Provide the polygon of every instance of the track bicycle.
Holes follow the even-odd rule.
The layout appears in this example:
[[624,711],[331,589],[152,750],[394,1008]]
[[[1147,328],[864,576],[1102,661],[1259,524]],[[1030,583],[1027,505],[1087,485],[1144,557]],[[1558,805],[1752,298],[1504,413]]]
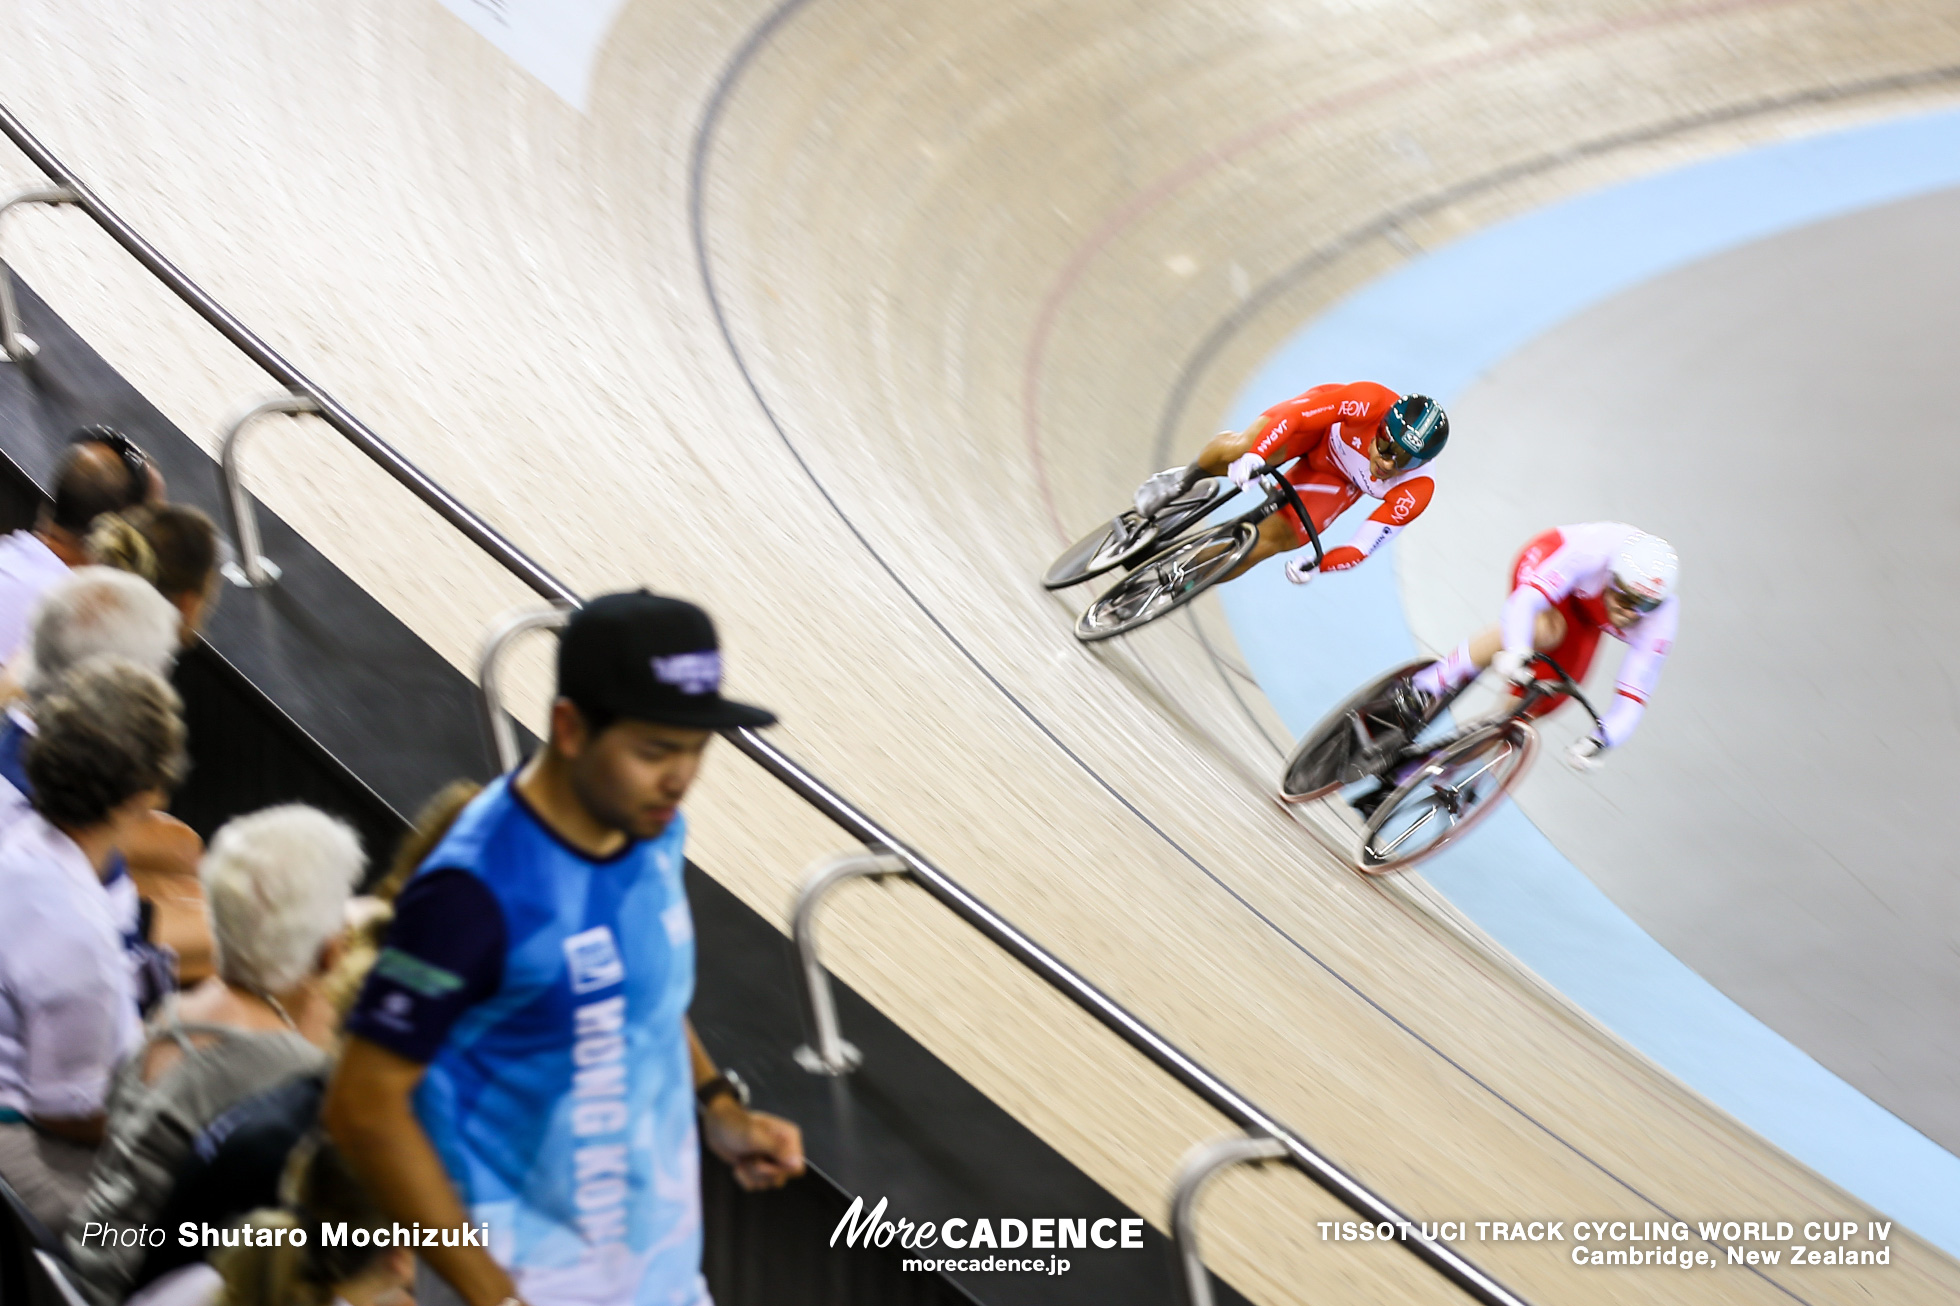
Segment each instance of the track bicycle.
[[[1533,653],[1530,660],[1551,668],[1554,679],[1535,680],[1492,714],[1461,727],[1434,730],[1455,695],[1418,710],[1409,680],[1432,661],[1413,661],[1375,678],[1326,715],[1295,747],[1282,774],[1278,797],[1285,803],[1304,803],[1338,793],[1365,819],[1357,866],[1364,874],[1385,874],[1417,863],[1456,841],[1494,810],[1529,769],[1541,742],[1529,714],[1544,699],[1562,694],[1575,699],[1598,724],[1599,716],[1576,682],[1546,653]],[[1351,796],[1347,791],[1370,781],[1374,786]]]
[[[1132,631],[1184,605],[1231,574],[1256,547],[1261,522],[1290,506],[1304,525],[1318,566],[1324,555],[1318,532],[1295,487],[1279,471],[1280,464],[1271,464],[1253,473],[1265,486],[1262,500],[1236,517],[1191,531],[1204,510],[1226,498],[1231,485],[1216,478],[1199,486],[1215,486],[1196,512],[1178,508],[1186,499],[1173,500],[1164,513],[1177,509],[1177,537],[1164,544],[1165,530],[1160,528],[1154,542],[1157,550],[1146,554],[1139,547],[1128,550],[1128,560],[1109,564],[1129,566],[1128,574],[1087,606],[1075,627],[1078,640],[1093,643]],[[1092,534],[1063,555],[1050,575],[1093,538]],[[1201,487],[1195,487],[1186,497],[1197,498]],[[1114,532],[1123,518],[1104,530]]]

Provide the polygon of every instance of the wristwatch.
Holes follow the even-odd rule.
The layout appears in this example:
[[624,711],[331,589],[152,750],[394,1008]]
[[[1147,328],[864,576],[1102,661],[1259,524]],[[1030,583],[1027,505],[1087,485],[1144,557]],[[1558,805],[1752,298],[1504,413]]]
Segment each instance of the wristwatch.
[[750,1100],[750,1092],[745,1082],[732,1070],[722,1070],[712,1078],[696,1086],[695,1092],[699,1109],[706,1110],[716,1098],[725,1094],[734,1097],[741,1106],[746,1108]]

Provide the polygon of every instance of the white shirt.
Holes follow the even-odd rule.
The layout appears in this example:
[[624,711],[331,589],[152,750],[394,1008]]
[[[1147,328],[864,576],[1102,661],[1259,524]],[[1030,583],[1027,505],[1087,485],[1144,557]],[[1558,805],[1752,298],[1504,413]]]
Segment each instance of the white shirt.
[[0,662],[10,661],[25,641],[30,617],[37,602],[45,592],[70,574],[70,568],[30,531],[22,530],[0,536]]
[[141,1033],[118,921],[110,898],[79,846],[37,813],[31,813],[0,834],[0,1105],[30,1116],[79,1119],[102,1111],[113,1066],[138,1043]]
[[[124,865],[106,884],[120,931],[126,941],[138,936],[140,923],[140,896],[134,881]],[[30,798],[5,776],[0,774],[0,834],[34,811]],[[31,737],[37,733],[33,719],[17,704],[6,709],[5,717]]]

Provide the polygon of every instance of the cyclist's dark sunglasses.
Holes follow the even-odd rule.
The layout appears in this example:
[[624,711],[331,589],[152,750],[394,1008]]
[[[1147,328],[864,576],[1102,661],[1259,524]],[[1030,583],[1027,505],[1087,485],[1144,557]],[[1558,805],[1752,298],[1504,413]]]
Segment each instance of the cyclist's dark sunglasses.
[[1399,469],[1407,467],[1410,461],[1409,453],[1384,432],[1379,432],[1375,438],[1374,447],[1375,456]]
[[1632,594],[1616,584],[1610,587],[1610,594],[1622,605],[1642,614],[1650,613],[1659,607],[1664,600],[1660,598],[1651,598]]

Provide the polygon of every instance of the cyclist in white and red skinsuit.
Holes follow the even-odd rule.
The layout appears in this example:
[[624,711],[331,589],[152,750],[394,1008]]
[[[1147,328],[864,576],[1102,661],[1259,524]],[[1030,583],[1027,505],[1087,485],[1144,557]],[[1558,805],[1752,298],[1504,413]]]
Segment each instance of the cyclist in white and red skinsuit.
[[[1533,651],[1548,653],[1576,682],[1585,679],[1603,633],[1630,645],[1618,675],[1614,698],[1596,730],[1578,741],[1567,751],[1566,762],[1582,772],[1598,768],[1601,754],[1632,737],[1676,636],[1679,602],[1674,592],[1678,562],[1667,542],[1620,522],[1599,522],[1557,527],[1532,539],[1513,563],[1512,588],[1498,626],[1462,642],[1448,657],[1416,674],[1411,684],[1425,696],[1423,710],[1472,679],[1486,666],[1493,666],[1520,691],[1534,679],[1556,679],[1549,667],[1526,660]],[[1564,703],[1565,694],[1539,699],[1530,714],[1541,717]]]
[[[1134,496],[1138,513],[1150,517],[1205,476],[1228,476],[1242,490],[1261,466],[1299,459],[1286,474],[1320,532],[1363,496],[1382,500],[1347,545],[1329,548],[1318,567],[1310,556],[1290,560],[1285,573],[1294,584],[1307,584],[1320,572],[1339,572],[1358,565],[1422,513],[1431,500],[1435,484],[1426,466],[1449,441],[1449,420],[1440,406],[1424,395],[1403,396],[1375,382],[1320,385],[1267,410],[1241,433],[1225,432],[1212,439],[1188,467],[1167,469],[1148,478]],[[1309,537],[1289,506],[1262,522],[1254,549],[1225,579],[1234,579],[1265,558],[1306,546]]]

